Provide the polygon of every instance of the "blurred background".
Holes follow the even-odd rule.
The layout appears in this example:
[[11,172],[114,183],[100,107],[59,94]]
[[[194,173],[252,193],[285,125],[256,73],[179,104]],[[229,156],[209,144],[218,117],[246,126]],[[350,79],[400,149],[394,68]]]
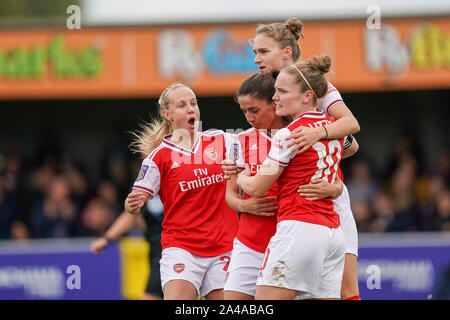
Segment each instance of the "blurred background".
[[[304,39],[300,40],[303,58],[326,53],[332,57],[332,72],[328,76],[360,123],[361,131],[355,135],[361,148],[356,155],[343,161],[344,181],[348,188],[360,237],[359,276],[362,299],[450,299],[450,170],[449,137],[450,67],[450,1],[371,1],[230,1],[83,0],[1,0],[0,5],[0,241],[0,299],[133,299],[140,296],[149,270],[146,261],[148,246],[139,241],[143,233],[136,227],[129,232],[130,238],[112,246],[100,257],[89,253],[89,240],[103,234],[123,209],[123,202],[140,166],[140,159],[127,149],[134,131],[154,114],[159,94],[172,82],[183,82],[192,87],[198,96],[203,129],[245,129],[249,127],[233,97],[241,82],[257,69],[248,40],[252,38],[257,23],[282,21],[295,16],[304,22]],[[81,289],[68,289],[68,265],[79,265],[83,276]],[[381,283],[370,270],[373,265],[380,267]]]

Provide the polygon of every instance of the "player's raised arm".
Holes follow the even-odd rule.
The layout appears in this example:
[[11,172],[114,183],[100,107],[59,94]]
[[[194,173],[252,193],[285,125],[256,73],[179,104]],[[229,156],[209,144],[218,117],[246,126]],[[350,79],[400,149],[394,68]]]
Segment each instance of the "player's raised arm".
[[145,203],[150,197],[150,193],[148,193],[144,191],[136,189],[133,189],[131,193],[126,198],[124,206],[126,211],[131,214],[136,214],[140,212],[140,210]]
[[315,143],[321,139],[339,139],[356,133],[360,131],[360,127],[358,122],[351,111],[346,105],[337,89],[333,85],[329,84],[329,88],[325,97],[320,100],[317,107],[319,111],[323,111],[337,121],[322,127],[311,128],[305,127],[296,128],[288,139],[290,142],[289,147],[293,146],[297,150],[301,153],[305,151]]
[[243,191],[252,196],[261,197],[265,196],[271,187],[282,173],[284,169],[284,167],[278,165],[271,161],[266,159],[258,172],[255,176],[249,176],[249,168],[246,163],[246,169],[238,175],[237,184],[241,187]]
[[344,141],[344,149],[342,157],[344,159],[354,155],[358,150],[359,149],[359,145],[355,138],[351,135],[350,135],[346,137]]

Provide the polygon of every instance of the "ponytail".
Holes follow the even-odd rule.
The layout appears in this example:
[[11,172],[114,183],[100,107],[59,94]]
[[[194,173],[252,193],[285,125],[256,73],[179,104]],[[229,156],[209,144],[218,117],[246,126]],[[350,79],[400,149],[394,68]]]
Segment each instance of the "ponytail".
[[303,23],[299,19],[295,18],[291,18],[282,23],[259,24],[256,29],[256,34],[263,34],[271,38],[276,41],[281,49],[288,47],[288,46],[292,48],[292,55],[293,61],[297,61],[300,57],[302,53],[302,51],[298,41],[301,36],[303,39]]
[[173,130],[171,123],[162,116],[162,111],[168,109],[168,94],[174,89],[180,87],[188,87],[181,83],[174,83],[165,89],[162,93],[158,101],[158,115],[153,118],[149,123],[140,124],[141,130],[137,132],[130,132],[135,137],[130,144],[130,150],[134,153],[140,154],[143,159],[150,154],[163,140],[164,136],[171,134]]
[[321,98],[325,96],[328,91],[328,83],[325,74],[328,73],[331,67],[331,58],[327,55],[322,55],[321,57],[313,56],[305,61],[299,62],[291,66],[284,69],[285,72],[289,74],[294,75],[296,79],[296,83],[300,85],[300,92],[304,92],[308,90],[312,91],[314,95],[315,103]]

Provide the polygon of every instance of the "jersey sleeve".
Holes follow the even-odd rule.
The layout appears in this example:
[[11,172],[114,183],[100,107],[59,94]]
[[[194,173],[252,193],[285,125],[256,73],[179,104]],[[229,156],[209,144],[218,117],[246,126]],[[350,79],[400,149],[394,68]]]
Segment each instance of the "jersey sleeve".
[[160,188],[160,171],[156,163],[152,160],[148,159],[144,159],[140,170],[136,180],[133,185],[133,188],[149,193],[152,198],[159,192]]
[[327,94],[322,98],[318,100],[318,108],[317,106],[318,111],[324,112],[328,116],[332,117],[329,113],[330,110],[332,106],[339,102],[343,102],[343,101],[342,97],[337,89],[330,83],[329,82],[328,90]]
[[242,147],[237,136],[237,135],[225,132],[224,134],[226,153],[226,157],[227,159],[235,161],[238,168],[245,168],[245,160],[243,154]]
[[294,147],[286,148],[289,143],[286,139],[291,133],[288,129],[284,128],[277,132],[272,140],[271,147],[267,159],[281,166],[287,166],[292,158],[295,156],[297,152],[292,150]]

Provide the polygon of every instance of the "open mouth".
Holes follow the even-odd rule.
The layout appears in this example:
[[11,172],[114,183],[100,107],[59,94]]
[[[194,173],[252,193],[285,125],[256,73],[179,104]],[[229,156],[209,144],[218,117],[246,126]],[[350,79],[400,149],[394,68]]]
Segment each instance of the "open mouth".
[[188,123],[192,126],[194,126],[196,119],[195,121],[195,117],[191,117],[190,119],[189,117]]

